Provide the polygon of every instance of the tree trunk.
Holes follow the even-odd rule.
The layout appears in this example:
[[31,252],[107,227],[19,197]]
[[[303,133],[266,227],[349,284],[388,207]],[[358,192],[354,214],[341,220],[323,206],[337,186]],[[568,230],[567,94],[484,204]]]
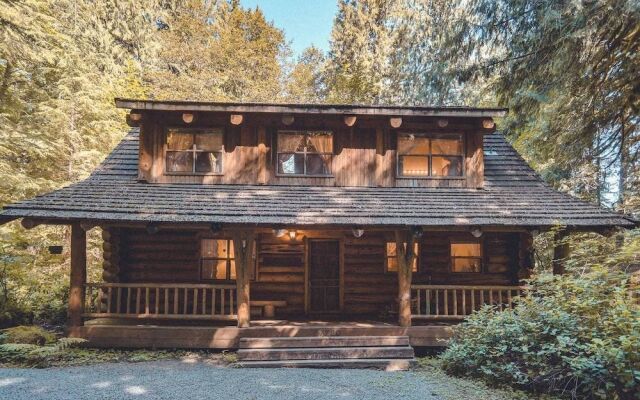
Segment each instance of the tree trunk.
[[6,104],[6,94],[8,89],[9,83],[13,69],[12,64],[8,61],[7,61],[0,86],[0,112],[4,111],[4,107],[2,105]]

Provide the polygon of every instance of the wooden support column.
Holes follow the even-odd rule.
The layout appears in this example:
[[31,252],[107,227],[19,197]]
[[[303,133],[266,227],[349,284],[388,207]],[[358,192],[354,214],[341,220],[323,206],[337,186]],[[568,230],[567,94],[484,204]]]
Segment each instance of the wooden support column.
[[68,328],[70,328],[82,326],[82,315],[85,302],[84,295],[84,286],[86,283],[86,232],[78,223],[71,225],[71,260],[70,283],[70,290],[68,308]]
[[570,252],[570,248],[567,242],[568,231],[564,230],[559,230],[554,235],[554,244],[552,265],[553,269],[553,275],[559,275],[564,274],[565,270],[565,261],[569,256]]
[[398,267],[398,296],[399,318],[398,322],[400,326],[405,327],[411,326],[411,294],[412,272],[412,267],[417,255],[415,252],[415,244],[419,236],[416,232],[411,232],[396,230],[395,233],[396,251],[396,255]]
[[233,233],[236,273],[237,315],[238,320],[236,325],[240,328],[246,328],[250,326],[250,278],[249,273],[253,255],[253,251],[255,244],[255,233],[252,231],[239,231]]

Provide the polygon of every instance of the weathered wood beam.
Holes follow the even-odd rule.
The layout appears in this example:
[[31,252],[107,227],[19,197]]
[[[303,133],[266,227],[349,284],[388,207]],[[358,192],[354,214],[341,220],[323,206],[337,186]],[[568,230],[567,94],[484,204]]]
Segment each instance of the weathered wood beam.
[[71,225],[71,254],[70,289],[68,307],[68,328],[70,328],[82,326],[82,317],[85,300],[84,289],[86,282],[86,232],[78,223]]
[[132,127],[136,127],[139,126],[141,121],[142,121],[143,115],[142,113],[136,110],[131,110],[131,112],[130,113],[126,115],[126,124]]
[[357,117],[354,115],[345,115],[343,118],[345,125],[349,126],[347,127],[353,127],[357,120]]
[[196,114],[194,113],[188,113],[186,112],[182,114],[182,119],[186,124],[190,124],[194,122],[196,118]]
[[289,114],[286,114],[282,116],[282,122],[285,126],[289,126],[293,124],[295,120],[295,118],[293,115]]
[[233,125],[238,125],[242,124],[244,117],[243,119],[243,114],[231,114],[230,117],[230,123]]
[[567,240],[568,236],[568,232],[563,229],[562,230],[556,231],[554,235],[554,243],[553,254],[552,267],[554,275],[559,275],[564,274],[565,270],[565,263],[570,254],[570,247]]
[[35,219],[29,218],[23,218],[21,222],[22,227],[26,229],[32,229],[37,226],[42,224],[45,222],[42,220]]
[[234,231],[232,236],[234,247],[236,270],[236,284],[237,306],[237,326],[240,328],[248,328],[250,325],[250,278],[249,273],[255,246],[255,231]]
[[389,120],[391,127],[396,129],[400,127],[402,124],[402,117],[390,117]]
[[99,226],[99,223],[95,221],[82,221],[81,223],[80,221],[80,226],[84,231],[88,231],[94,228],[95,227]]

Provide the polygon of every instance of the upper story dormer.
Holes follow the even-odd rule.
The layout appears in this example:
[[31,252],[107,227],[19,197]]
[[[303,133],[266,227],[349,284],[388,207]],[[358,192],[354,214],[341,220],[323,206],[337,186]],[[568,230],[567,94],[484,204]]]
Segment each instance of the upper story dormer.
[[324,186],[415,187],[457,187],[482,188],[484,181],[483,135],[495,131],[494,117],[504,116],[507,110],[458,107],[400,107],[345,105],[312,105],[151,101],[116,99],[117,107],[132,110],[127,117],[129,124],[140,127],[139,180],[150,183],[177,183]]

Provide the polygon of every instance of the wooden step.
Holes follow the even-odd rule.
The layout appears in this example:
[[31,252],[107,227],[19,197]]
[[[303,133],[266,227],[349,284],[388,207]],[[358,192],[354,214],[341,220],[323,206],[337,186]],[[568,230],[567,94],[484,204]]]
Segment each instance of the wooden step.
[[273,361],[296,360],[325,360],[348,359],[378,359],[382,358],[401,359],[412,359],[414,356],[413,348],[409,346],[391,346],[359,347],[353,346],[351,347],[333,347],[299,348],[259,349],[242,349],[238,350],[237,355],[239,361]]
[[235,364],[236,367],[245,368],[366,368],[379,369],[387,371],[397,371],[406,370],[412,367],[415,363],[415,359],[341,359],[339,360],[296,360],[274,361],[242,361]]
[[309,348],[332,347],[361,347],[390,346],[409,346],[409,338],[405,336],[331,336],[329,337],[284,337],[262,338],[241,338],[239,344],[239,349],[264,349],[287,348]]

